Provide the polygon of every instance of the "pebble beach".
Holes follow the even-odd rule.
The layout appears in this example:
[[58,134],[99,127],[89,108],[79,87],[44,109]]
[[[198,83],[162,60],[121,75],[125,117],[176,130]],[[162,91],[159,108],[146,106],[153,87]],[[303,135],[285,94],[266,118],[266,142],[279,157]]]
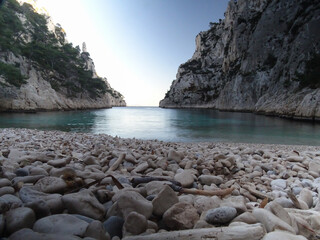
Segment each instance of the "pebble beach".
[[320,147],[310,146],[277,145],[205,142],[201,143],[182,143],[153,140],[126,139],[102,134],[78,133],[9,128],[0,130],[0,236],[4,239],[80,239],[171,240],[183,239],[254,240],[310,240],[320,239]]

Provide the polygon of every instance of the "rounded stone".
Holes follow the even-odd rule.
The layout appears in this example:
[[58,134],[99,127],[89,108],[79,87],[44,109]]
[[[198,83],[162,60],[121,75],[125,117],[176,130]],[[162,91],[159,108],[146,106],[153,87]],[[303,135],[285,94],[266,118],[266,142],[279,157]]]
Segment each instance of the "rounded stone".
[[210,186],[212,184],[219,185],[223,182],[223,178],[218,176],[208,175],[201,175],[198,179],[199,182],[203,185],[208,185]]
[[199,220],[199,216],[196,209],[190,204],[184,203],[180,202],[182,203],[177,203],[170,208],[165,212],[163,216],[163,220],[166,226],[171,229],[174,230],[180,230],[193,228],[193,227],[198,220]]
[[36,221],[33,227],[34,232],[45,233],[58,234],[67,235],[71,235],[84,236],[84,235],[89,224],[86,222],[77,218],[77,217],[67,214],[55,214],[57,215],[53,215],[42,218]]
[[114,236],[118,236],[120,238],[122,238],[122,228],[124,224],[124,222],[123,218],[115,216],[110,216],[103,224],[103,225],[107,233],[108,232],[109,233],[111,240]]
[[181,173],[177,173],[174,177],[174,180],[180,182],[183,188],[184,187],[191,187],[193,185],[194,179],[193,175],[188,171],[182,171]]
[[237,214],[237,210],[235,208],[231,207],[219,207],[219,208],[208,210],[208,211],[205,218],[206,221],[211,224],[223,224],[228,223],[235,218]]
[[21,207],[19,208],[13,209],[6,213],[6,232],[10,234],[15,232],[23,228],[32,228],[33,225],[36,219],[35,213],[34,213],[32,209],[25,207]]
[[145,232],[148,226],[148,222],[146,218],[143,215],[136,212],[131,212],[127,217],[125,222],[124,224],[125,230],[135,235]]

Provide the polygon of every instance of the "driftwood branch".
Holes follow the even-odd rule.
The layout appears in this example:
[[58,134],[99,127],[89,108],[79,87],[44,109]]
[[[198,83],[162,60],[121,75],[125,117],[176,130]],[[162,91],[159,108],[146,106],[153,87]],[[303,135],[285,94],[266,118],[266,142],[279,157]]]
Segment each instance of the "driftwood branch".
[[245,186],[241,187],[247,190],[253,195],[258,198],[263,199],[268,198],[270,200],[274,200],[274,198],[273,197],[268,195],[268,194],[263,193],[255,189],[253,189],[247,186]]
[[231,194],[234,189],[234,187],[229,188],[225,189],[213,190],[212,191],[208,190],[206,190],[188,189],[180,187],[173,184],[169,186],[175,191],[180,193],[197,195],[212,196],[219,196],[223,197],[227,195]]

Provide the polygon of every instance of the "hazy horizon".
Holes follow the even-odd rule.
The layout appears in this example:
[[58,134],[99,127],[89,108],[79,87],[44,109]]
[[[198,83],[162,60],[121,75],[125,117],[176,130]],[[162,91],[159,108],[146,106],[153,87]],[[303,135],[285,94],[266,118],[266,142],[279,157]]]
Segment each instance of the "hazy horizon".
[[45,0],[37,0],[38,5],[45,7],[55,23],[59,23],[65,29],[68,41],[81,47],[83,42],[86,42],[88,51],[95,64],[96,70],[99,76],[106,77],[113,88],[123,94],[128,106],[158,106],[159,102],[165,95],[176,75],[179,65],[191,58],[195,49],[195,38],[198,33],[209,29],[209,22],[216,22],[223,18],[227,6],[228,0],[201,0],[197,1],[189,0],[137,0],[133,1],[101,0],[86,1],[82,0],[70,0],[66,1],[60,0],[53,1]]

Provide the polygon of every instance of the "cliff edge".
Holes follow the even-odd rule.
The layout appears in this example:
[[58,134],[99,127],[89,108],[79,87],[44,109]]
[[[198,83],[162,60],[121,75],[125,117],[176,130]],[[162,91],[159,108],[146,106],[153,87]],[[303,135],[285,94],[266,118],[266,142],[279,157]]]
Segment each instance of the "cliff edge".
[[28,111],[51,110],[68,110],[98,108],[106,108],[114,106],[126,106],[123,96],[111,87],[106,78],[102,78],[97,75],[93,61],[84,44],[81,52],[80,47],[75,47],[66,40],[66,34],[62,27],[58,24],[54,24],[49,15],[40,8],[42,14],[38,13],[39,9],[22,1],[8,0],[0,7],[0,111]]
[[240,0],[229,2],[225,18],[218,23],[210,23],[210,29],[197,35],[195,52],[191,59],[179,67],[177,75],[164,99],[160,101],[160,107],[167,108],[210,108],[231,111],[246,111],[286,117],[320,120],[320,37],[319,33],[320,19],[320,2],[309,0]]

